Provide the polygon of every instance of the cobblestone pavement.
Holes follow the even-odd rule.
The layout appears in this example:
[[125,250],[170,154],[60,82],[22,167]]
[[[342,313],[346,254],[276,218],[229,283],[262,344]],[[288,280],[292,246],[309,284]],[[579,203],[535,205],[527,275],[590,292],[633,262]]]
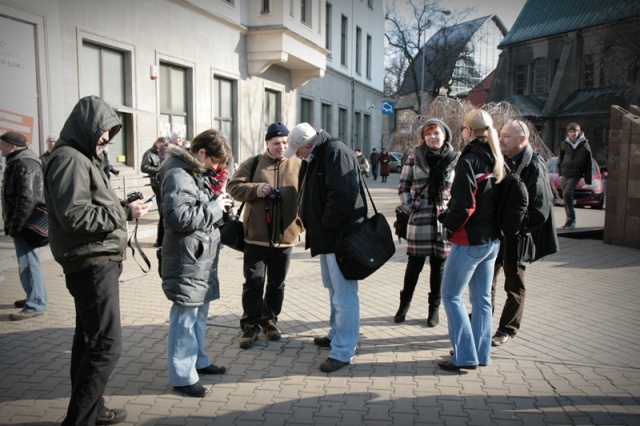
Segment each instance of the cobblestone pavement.
[[[438,369],[435,362],[449,355],[446,317],[441,309],[441,324],[434,328],[426,328],[428,265],[422,276],[406,323],[393,324],[406,262],[404,243],[398,245],[396,255],[379,271],[359,284],[362,325],[358,353],[351,365],[328,375],[318,369],[328,352],[313,345],[312,338],[328,331],[329,308],[327,291],[322,287],[318,259],[312,259],[300,244],[294,251],[280,323],[284,338],[277,342],[267,342],[262,335],[251,350],[239,350],[242,273],[242,255],[227,248],[221,251],[220,271],[222,296],[210,309],[207,351],[215,362],[228,368],[224,376],[203,376],[202,381],[212,392],[202,399],[184,397],[168,386],[166,369],[167,323],[170,304],[161,292],[153,248],[153,217],[141,221],[142,244],[153,264],[151,273],[143,274],[129,255],[120,283],[124,342],[121,359],[105,391],[109,407],[125,407],[128,413],[125,425],[418,425],[435,424],[460,425],[620,425],[640,425],[640,251],[606,244],[597,240],[560,238],[561,252],[527,267],[527,301],[522,328],[518,337],[493,351],[491,365],[463,373],[449,373]],[[64,419],[70,390],[68,374],[75,312],[61,270],[46,248],[41,251],[49,299],[47,315],[12,323],[13,301],[23,297],[10,239],[0,238],[0,424],[57,424]],[[368,180],[378,207],[393,221],[398,175],[393,174],[386,184]],[[578,230],[603,228],[604,212],[581,208],[578,212]],[[505,292],[498,292],[496,312],[501,312]],[[563,212],[556,207],[557,223],[563,224]]]

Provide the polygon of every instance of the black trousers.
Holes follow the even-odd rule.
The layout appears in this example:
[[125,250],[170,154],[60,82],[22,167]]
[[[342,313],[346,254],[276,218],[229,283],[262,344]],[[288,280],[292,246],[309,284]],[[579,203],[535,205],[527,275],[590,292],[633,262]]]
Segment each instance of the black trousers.
[[95,425],[96,417],[103,417],[105,409],[103,396],[107,381],[119,359],[122,345],[118,280],[122,271],[122,262],[106,261],[76,273],[66,274],[66,287],[74,299],[76,314],[76,328],[73,340],[70,371],[72,390],[66,417],[62,424],[66,426],[71,425]]
[[497,281],[501,271],[504,270],[505,280],[504,289],[507,294],[507,298],[500,318],[498,331],[506,333],[512,337],[516,335],[520,328],[523,315],[526,291],[524,279],[525,271],[525,265],[519,265],[517,242],[517,238],[507,238],[501,240],[499,252],[494,267],[494,275],[491,294],[492,298],[492,306],[495,310],[495,297],[497,286]]
[[[425,263],[426,257],[414,256],[409,255],[404,278],[404,285],[402,293],[402,299],[411,302],[420,274],[422,271]],[[432,256],[430,256],[430,292],[433,298],[441,299],[441,293],[442,279],[444,271],[445,259]]]
[[289,268],[292,247],[281,248],[260,246],[251,244],[245,244],[244,253],[244,274],[245,280],[242,297],[243,313],[240,323],[242,329],[246,324],[261,325],[272,319],[276,321],[278,316],[281,312],[284,298],[285,278]]

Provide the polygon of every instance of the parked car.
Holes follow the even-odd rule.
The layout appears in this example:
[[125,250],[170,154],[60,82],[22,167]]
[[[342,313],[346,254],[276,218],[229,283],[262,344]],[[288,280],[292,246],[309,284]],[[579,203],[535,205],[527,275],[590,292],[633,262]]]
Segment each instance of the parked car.
[[404,155],[402,152],[398,152],[392,151],[394,152],[389,152],[389,154],[391,158],[390,163],[389,161],[390,172],[400,173],[402,169],[404,159]]
[[[605,206],[606,188],[605,182],[607,173],[601,171],[595,160],[592,160],[592,185],[586,185],[584,179],[581,179],[576,187],[574,194],[574,200],[576,207],[591,207],[597,209],[601,209]],[[557,166],[558,161],[558,157],[553,157],[547,161],[547,168],[549,176],[551,189],[554,197],[554,203],[557,205],[563,205],[563,200],[560,179]]]

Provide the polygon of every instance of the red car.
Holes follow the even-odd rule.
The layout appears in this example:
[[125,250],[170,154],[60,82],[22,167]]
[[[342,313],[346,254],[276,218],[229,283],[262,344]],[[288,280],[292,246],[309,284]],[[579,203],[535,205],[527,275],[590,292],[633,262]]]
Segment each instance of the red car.
[[[584,207],[588,206],[597,209],[603,209],[605,201],[605,186],[606,172],[602,173],[596,161],[592,159],[592,185],[586,185],[584,179],[581,179],[576,187],[574,194],[574,199],[576,207]],[[547,161],[547,168],[549,176],[551,189],[554,197],[554,203],[557,205],[563,205],[563,200],[560,179],[557,167],[558,157],[553,157]]]

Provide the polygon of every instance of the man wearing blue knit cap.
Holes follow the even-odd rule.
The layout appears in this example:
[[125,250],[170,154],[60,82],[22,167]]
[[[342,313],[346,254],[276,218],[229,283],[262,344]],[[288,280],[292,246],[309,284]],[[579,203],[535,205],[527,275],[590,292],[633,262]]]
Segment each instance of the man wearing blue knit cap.
[[245,279],[242,296],[243,312],[240,322],[242,332],[239,344],[240,348],[247,349],[253,346],[262,330],[268,340],[276,341],[281,338],[281,333],[276,324],[283,305],[285,281],[289,266],[293,246],[297,243],[302,226],[297,213],[298,178],[301,162],[298,158],[285,158],[284,153],[287,148],[288,129],[282,122],[275,122],[269,126],[265,136],[266,149],[262,154],[248,158],[241,164],[227,185],[227,191],[234,199],[246,204],[243,215],[244,237],[245,241],[243,270]]

